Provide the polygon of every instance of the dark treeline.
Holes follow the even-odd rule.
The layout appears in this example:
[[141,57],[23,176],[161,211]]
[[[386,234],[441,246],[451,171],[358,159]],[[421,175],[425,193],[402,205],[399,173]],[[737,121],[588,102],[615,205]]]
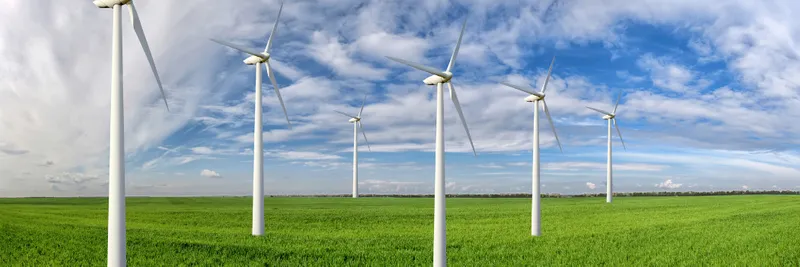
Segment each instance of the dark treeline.
[[[629,192],[613,193],[613,196],[618,197],[656,196],[707,196],[730,195],[799,195],[800,191],[793,191],[787,190],[749,191],[724,191],[702,192],[689,191],[685,192],[669,192],[665,191],[653,192]],[[531,198],[531,193],[508,193],[506,194],[446,194],[446,198]],[[383,197],[406,198],[430,198],[434,196],[433,194],[360,194],[359,197]],[[570,195],[564,194],[552,193],[550,194],[542,194],[541,198],[563,198],[586,197],[604,197],[606,193],[588,194],[576,194]],[[331,194],[329,195],[271,195],[267,197],[351,197],[351,194]]]

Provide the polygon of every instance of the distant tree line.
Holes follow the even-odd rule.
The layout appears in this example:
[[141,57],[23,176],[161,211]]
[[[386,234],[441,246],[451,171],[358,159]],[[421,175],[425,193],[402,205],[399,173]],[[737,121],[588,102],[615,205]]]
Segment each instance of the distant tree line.
[[[761,191],[749,190],[738,190],[736,191],[721,191],[705,192],[699,191],[675,192],[665,191],[643,192],[628,192],[612,193],[616,197],[658,196],[707,196],[730,195],[800,195],[800,191],[782,190],[765,190]],[[446,198],[531,198],[531,193],[506,193],[504,194],[446,194]],[[359,197],[369,197],[414,198],[433,198],[434,194],[360,194]],[[540,195],[543,198],[567,198],[590,197],[605,197],[606,193],[586,194],[567,194],[552,193]],[[352,194],[307,194],[305,195],[268,195],[265,197],[326,197],[339,198],[352,197]],[[230,196],[212,196],[215,197],[250,197],[247,195],[232,195]],[[201,196],[152,196],[155,197],[203,197]],[[23,197],[26,198],[65,198],[63,197]],[[100,196],[83,197],[76,198],[105,198]],[[128,196],[131,197],[149,197],[147,196]]]
[[[664,191],[644,192],[627,192],[613,193],[614,197],[660,196],[707,196],[730,195],[799,195],[800,191],[780,190],[768,190],[762,191],[741,190],[737,191],[717,191],[707,192],[697,191],[675,192]],[[505,194],[446,194],[446,198],[531,198],[531,193],[507,193]],[[360,194],[359,197],[382,197],[405,198],[430,198],[435,196],[432,194]],[[565,194],[552,193],[540,195],[543,198],[564,198],[587,197],[605,197],[606,193],[588,194]],[[351,197],[351,194],[331,194],[321,195],[270,195],[267,197]]]

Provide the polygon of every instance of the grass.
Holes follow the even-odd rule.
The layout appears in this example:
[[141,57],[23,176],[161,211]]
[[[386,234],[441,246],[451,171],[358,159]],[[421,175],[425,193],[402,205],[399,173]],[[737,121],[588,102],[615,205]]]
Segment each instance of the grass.
[[[605,204],[603,198],[542,199],[542,237],[530,237],[530,199],[447,199],[447,246],[448,264],[455,266],[729,266],[800,266],[800,196],[754,196],[670,197],[635,197],[617,198],[613,204]],[[127,258],[129,266],[430,266],[432,262],[433,200],[429,198],[266,198],[266,236],[250,237],[251,217],[251,198],[210,198],[128,198],[127,203]],[[107,201],[103,198],[33,198],[29,199],[0,199],[0,266],[104,266],[106,262]]]

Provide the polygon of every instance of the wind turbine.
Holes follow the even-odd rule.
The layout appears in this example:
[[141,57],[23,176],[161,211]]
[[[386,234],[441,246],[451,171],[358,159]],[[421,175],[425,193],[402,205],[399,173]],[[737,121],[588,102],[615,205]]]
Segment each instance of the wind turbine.
[[533,131],[533,164],[532,187],[532,203],[531,226],[531,232],[532,236],[541,236],[541,215],[540,200],[541,196],[540,189],[540,164],[539,141],[539,103],[540,101],[550,124],[560,150],[563,151],[559,140],[551,117],[545,101],[545,93],[546,87],[550,78],[555,58],[553,57],[544,83],[540,92],[535,92],[535,89],[511,84],[504,82],[500,83],[507,86],[529,94],[524,100],[535,104],[534,110]]
[[101,8],[113,8],[113,19],[111,77],[110,132],[109,169],[109,190],[108,199],[109,203],[108,220],[108,235],[107,266],[126,266],[126,262],[125,189],[124,154],[124,130],[122,72],[122,44],[121,11],[123,5],[128,5],[132,25],[146,56],[159,88],[167,110],[169,109],[162,85],[137,12],[133,0],[96,0],[92,3]]
[[291,124],[275,78],[275,76],[269,63],[271,56],[268,52],[271,48],[282,9],[284,3],[281,3],[277,18],[265,48],[263,52],[258,52],[235,44],[211,38],[211,40],[218,43],[251,55],[242,62],[248,65],[255,65],[256,74],[255,89],[255,107],[254,140],[253,194],[252,236],[262,236],[264,233],[264,192],[263,169],[263,147],[262,124],[262,78],[261,65],[264,64],[269,78],[284,112],[289,129],[291,129]]
[[607,179],[606,183],[607,191],[607,195],[606,199],[607,203],[611,203],[612,201],[613,186],[612,179],[612,141],[611,143],[612,136],[612,121],[618,133],[618,135],[623,146],[624,150],[626,150],[625,144],[621,136],[621,133],[618,126],[615,118],[617,109],[621,96],[621,91],[616,103],[612,112],[608,112],[598,109],[586,106],[590,109],[603,114],[603,119],[608,121],[608,127],[607,142],[608,146],[607,157]]
[[334,111],[343,115],[350,117],[349,122],[354,124],[354,130],[353,165],[353,181],[352,190],[353,188],[352,197],[354,198],[358,198],[358,134],[358,128],[360,128],[366,142],[369,150],[371,151],[361,120],[361,117],[367,95],[365,96],[360,109],[357,116],[353,116],[349,114],[342,112],[338,111]]
[[446,227],[445,215],[446,211],[445,194],[444,157],[444,142],[443,138],[444,130],[443,126],[444,122],[443,97],[443,84],[448,84],[450,96],[458,113],[465,130],[475,157],[477,155],[454,87],[451,82],[453,74],[450,72],[454,65],[466,24],[466,19],[465,19],[456,45],[446,70],[442,72],[435,68],[393,57],[386,57],[392,60],[429,73],[433,75],[423,80],[423,83],[430,85],[436,85],[437,98],[436,123],[435,177],[434,228],[434,253],[433,266],[437,267],[446,265]]

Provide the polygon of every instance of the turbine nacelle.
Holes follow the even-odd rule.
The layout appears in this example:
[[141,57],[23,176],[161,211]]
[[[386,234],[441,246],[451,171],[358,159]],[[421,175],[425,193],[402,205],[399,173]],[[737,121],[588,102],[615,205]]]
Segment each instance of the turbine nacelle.
[[264,63],[268,61],[270,57],[269,53],[260,53],[264,55],[262,56],[260,56],[252,55],[245,59],[243,62],[248,65],[254,65],[258,63]]
[[525,102],[534,102],[545,99],[544,98],[544,95],[537,95],[531,94],[531,95],[525,98]]
[[444,72],[442,73],[446,75],[444,77],[437,75],[432,75],[423,80],[423,82],[427,85],[435,85],[441,83],[445,83],[451,80],[451,79],[453,75],[451,72]]
[[615,117],[615,115],[604,115],[602,118],[605,120],[614,119]]
[[110,8],[116,5],[123,5],[127,4],[132,0],[96,0],[92,2],[98,7],[101,8]]
[[350,123],[355,123],[360,121],[360,118],[352,118],[348,120]]

